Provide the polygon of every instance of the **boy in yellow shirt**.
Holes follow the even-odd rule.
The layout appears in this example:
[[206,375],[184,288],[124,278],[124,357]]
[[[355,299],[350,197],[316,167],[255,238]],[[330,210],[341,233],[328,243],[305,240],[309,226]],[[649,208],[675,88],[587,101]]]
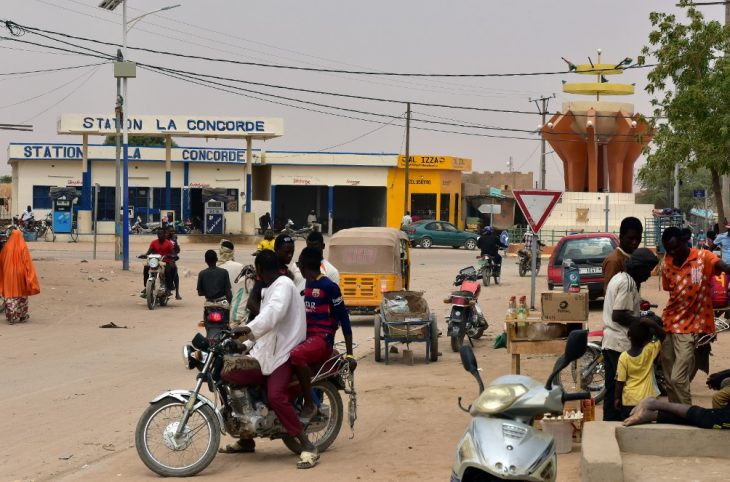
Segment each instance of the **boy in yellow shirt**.
[[633,408],[646,398],[659,396],[659,392],[654,375],[654,363],[661,350],[661,343],[666,335],[662,327],[650,319],[643,318],[637,322],[631,324],[628,331],[628,337],[631,343],[631,348],[619,356],[615,389],[615,403],[616,409],[621,411],[622,420],[629,416]]
[[264,238],[258,243],[257,248],[257,254],[266,250],[274,251],[274,245],[275,241],[272,229],[266,229],[264,233]]

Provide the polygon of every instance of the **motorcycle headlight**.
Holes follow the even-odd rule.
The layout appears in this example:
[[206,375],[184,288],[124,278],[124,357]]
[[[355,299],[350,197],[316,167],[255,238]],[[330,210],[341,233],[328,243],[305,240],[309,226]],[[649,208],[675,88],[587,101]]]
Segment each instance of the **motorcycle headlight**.
[[156,258],[150,258],[148,262],[151,269],[152,268],[157,268],[159,265],[160,260]]
[[529,390],[522,384],[504,384],[502,385],[488,386],[475,402],[473,406],[477,413],[495,414],[500,413],[509,407]]

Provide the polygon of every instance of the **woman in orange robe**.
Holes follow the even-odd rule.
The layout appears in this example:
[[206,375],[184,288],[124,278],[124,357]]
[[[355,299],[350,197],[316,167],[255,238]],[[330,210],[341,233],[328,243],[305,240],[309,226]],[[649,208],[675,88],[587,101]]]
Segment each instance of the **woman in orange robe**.
[[4,305],[7,320],[11,324],[27,321],[28,317],[28,296],[40,293],[40,286],[28,248],[22,234],[18,229],[12,230],[6,243],[0,252],[0,293],[5,299]]

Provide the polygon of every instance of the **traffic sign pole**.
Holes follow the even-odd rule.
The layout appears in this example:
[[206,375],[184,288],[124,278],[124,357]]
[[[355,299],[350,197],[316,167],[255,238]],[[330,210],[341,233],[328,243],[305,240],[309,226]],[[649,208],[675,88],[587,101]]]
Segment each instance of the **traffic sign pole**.
[[563,193],[559,191],[533,190],[515,190],[513,194],[517,203],[531,228],[533,232],[533,240],[531,258],[531,290],[530,305],[531,309],[535,309],[536,288],[538,245],[537,237],[539,232]]

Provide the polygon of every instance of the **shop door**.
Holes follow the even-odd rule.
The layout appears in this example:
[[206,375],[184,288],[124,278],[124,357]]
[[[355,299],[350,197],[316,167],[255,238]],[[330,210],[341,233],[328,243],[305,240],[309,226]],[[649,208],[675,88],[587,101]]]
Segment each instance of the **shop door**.
[[202,234],[203,228],[202,222],[204,214],[204,207],[202,199],[202,189],[198,188],[191,188],[189,196],[189,208],[190,218],[194,229],[199,230]]
[[[135,218],[138,216],[146,223],[153,221],[150,216],[149,199],[150,189],[146,187],[130,187],[128,190],[128,202],[129,206],[134,207],[134,214]],[[131,224],[135,224],[133,220]]]
[[411,214],[415,221],[418,220],[428,220],[435,219],[436,211],[436,194],[424,194],[416,193],[411,195]]
[[446,193],[440,195],[440,220],[448,222],[451,222],[450,215],[450,194]]

